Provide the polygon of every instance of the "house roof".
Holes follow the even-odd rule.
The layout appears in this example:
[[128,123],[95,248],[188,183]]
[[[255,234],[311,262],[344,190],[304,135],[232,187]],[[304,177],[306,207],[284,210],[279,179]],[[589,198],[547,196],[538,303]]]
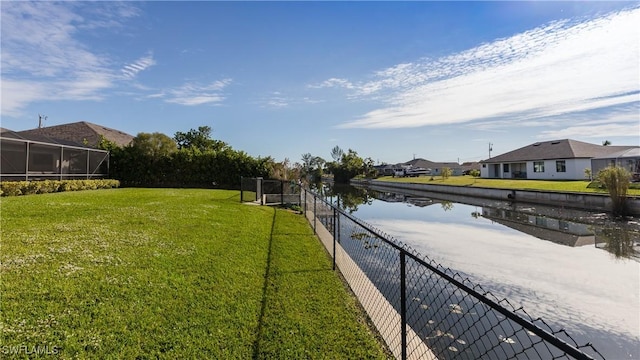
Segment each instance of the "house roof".
[[620,151],[613,153],[607,154],[609,155],[595,157],[594,159],[607,159],[628,158],[640,158],[640,147],[631,147],[631,148]]
[[41,136],[62,141],[72,142],[77,145],[95,147],[100,143],[102,137],[121,146],[127,146],[134,137],[121,131],[84,121],[78,122],[34,129],[17,132],[17,134],[26,138]]
[[455,168],[459,168],[461,165],[455,162],[434,162],[426,159],[418,158],[419,159],[414,159],[405,163],[405,165],[410,165],[414,167],[429,168],[441,168],[446,167]]
[[632,148],[632,146],[604,146],[568,139],[556,140],[534,143],[518,149],[497,156],[480,162],[484,163],[513,162],[524,161],[583,158],[591,158],[605,156]]
[[13,131],[7,129],[3,129],[0,133],[0,137],[7,139],[14,139],[25,140],[44,143],[63,145],[78,147],[86,147],[85,145],[72,141],[61,139],[54,139],[41,134],[24,134]]

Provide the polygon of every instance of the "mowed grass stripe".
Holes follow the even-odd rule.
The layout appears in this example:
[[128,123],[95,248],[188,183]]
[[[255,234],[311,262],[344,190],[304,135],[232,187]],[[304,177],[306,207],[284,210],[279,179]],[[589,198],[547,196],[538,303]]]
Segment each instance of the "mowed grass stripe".
[[[242,358],[263,357],[289,358],[292,349],[311,358],[351,356],[353,347],[362,348],[358,355],[384,357],[383,350],[354,311],[353,302],[334,273],[327,271],[325,277],[298,278],[297,284],[309,283],[311,289],[338,291],[337,295],[303,292],[304,286],[298,285],[285,292],[273,290],[289,286],[289,280],[281,276],[297,264],[324,262],[317,268],[330,269],[330,262],[302,217],[282,210],[240,204],[238,191],[183,189],[115,189],[1,198],[0,297],[2,346],[54,346],[62,358]],[[320,347],[334,339],[324,336],[319,326],[343,327],[326,321],[336,315],[349,324],[346,328],[368,340],[356,339],[351,343]],[[280,328],[300,328],[300,323],[316,325],[303,333],[281,333]],[[263,292],[270,243],[272,247],[271,275],[267,280],[267,291]],[[279,307],[290,302],[298,307]],[[340,301],[324,301],[338,296]],[[303,338],[310,333],[315,339]]]

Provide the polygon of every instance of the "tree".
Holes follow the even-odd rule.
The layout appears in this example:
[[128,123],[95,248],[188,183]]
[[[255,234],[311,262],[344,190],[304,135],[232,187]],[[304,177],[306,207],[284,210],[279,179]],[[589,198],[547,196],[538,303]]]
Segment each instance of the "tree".
[[339,183],[348,183],[350,179],[356,176],[364,173],[364,160],[358,156],[357,152],[351,149],[349,149],[347,153],[342,155],[340,162],[335,162],[329,163],[329,169],[334,175],[334,182]]
[[597,175],[597,179],[601,184],[605,186],[612,200],[612,210],[613,214],[619,216],[626,215],[627,211],[626,200],[627,191],[630,184],[631,175],[626,169],[616,166],[611,166],[599,171]]
[[590,181],[592,180],[592,172],[591,168],[585,168],[584,171],[585,178]]
[[321,179],[324,169],[325,161],[323,158],[311,155],[310,153],[306,153],[302,155],[303,167],[303,171],[302,175],[308,178],[309,181],[314,182],[318,181]]
[[332,150],[331,153],[331,155],[334,160],[334,161],[339,162],[344,154],[344,152],[340,147],[336,145]]
[[369,157],[363,160],[363,175],[364,175],[369,178],[375,178],[377,175],[377,171],[375,168],[375,164],[372,158],[370,157]]
[[442,180],[445,180],[449,178],[452,174],[452,169],[448,167],[443,167],[441,171]]
[[175,141],[166,135],[158,132],[150,133],[141,132],[132,141],[131,146],[139,151],[140,154],[149,156],[154,159],[158,159],[164,156],[167,156],[175,152],[177,148]]
[[213,151],[221,151],[227,149],[228,145],[222,141],[212,139],[211,136],[212,129],[208,126],[200,126],[197,130],[193,129],[185,133],[183,132],[175,132],[174,139],[179,149],[183,149],[187,148],[192,149],[197,149],[202,152],[210,150]]

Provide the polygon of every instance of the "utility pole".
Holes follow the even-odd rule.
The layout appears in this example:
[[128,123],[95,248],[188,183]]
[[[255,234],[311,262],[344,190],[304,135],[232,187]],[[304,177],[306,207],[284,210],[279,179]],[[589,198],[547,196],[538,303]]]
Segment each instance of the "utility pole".
[[43,127],[43,123],[45,120],[46,122],[47,116],[39,114],[39,121],[38,128],[42,128]]
[[488,148],[489,152],[489,158],[491,158],[492,145],[493,145],[490,141],[489,144],[489,150]]

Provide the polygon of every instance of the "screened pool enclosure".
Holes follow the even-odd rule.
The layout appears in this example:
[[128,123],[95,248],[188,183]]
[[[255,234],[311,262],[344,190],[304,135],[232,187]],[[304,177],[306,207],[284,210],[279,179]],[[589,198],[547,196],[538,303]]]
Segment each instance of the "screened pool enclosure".
[[107,151],[84,147],[47,138],[38,140],[26,139],[9,132],[3,132],[0,138],[0,181],[43,180],[86,179],[104,178],[108,176],[109,170],[109,155]]

